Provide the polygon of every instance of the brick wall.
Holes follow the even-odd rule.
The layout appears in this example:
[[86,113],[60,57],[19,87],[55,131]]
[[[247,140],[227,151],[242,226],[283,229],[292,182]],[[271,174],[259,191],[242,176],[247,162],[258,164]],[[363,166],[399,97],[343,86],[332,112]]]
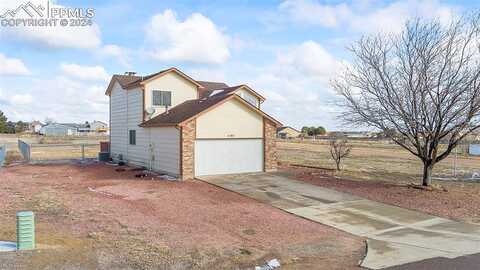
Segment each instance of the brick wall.
[[193,119],[182,126],[182,130],[181,153],[182,153],[181,158],[181,171],[182,175],[181,178],[182,180],[193,179],[194,177],[194,145],[196,134],[196,121],[197,120]]
[[266,172],[271,171],[276,171],[278,164],[277,160],[276,137],[276,125],[269,120],[264,118],[264,164]]

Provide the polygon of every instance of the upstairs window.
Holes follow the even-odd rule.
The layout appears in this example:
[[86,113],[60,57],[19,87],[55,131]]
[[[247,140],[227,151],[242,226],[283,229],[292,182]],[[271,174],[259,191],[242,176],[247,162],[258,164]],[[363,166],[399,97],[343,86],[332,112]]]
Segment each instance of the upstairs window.
[[129,130],[129,144],[132,145],[136,145],[136,130]]
[[258,108],[258,99],[254,96],[245,92],[239,92],[241,93],[237,94],[249,103],[254,106]]
[[155,106],[171,106],[171,92],[169,91],[165,91],[153,90],[152,93],[152,105]]

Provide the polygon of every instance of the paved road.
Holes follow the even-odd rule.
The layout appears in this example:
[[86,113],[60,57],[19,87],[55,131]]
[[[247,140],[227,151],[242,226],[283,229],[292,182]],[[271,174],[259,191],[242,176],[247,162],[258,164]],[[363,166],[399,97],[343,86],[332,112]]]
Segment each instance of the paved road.
[[[296,215],[366,238],[368,247],[367,255],[363,261],[361,266],[372,269],[381,269],[436,258],[442,258],[449,259],[458,258],[458,263],[463,260],[475,261],[477,257],[462,259],[462,256],[480,253],[480,226],[445,219],[414,211],[372,201],[344,193],[316,186],[284,177],[279,174],[258,173],[260,174],[251,174],[201,177],[204,181],[258,200]],[[411,269],[438,269],[436,268],[414,268],[419,265],[405,265]],[[422,262],[428,264],[436,263],[439,259]],[[471,268],[449,268],[453,269],[473,269]],[[392,268],[396,269],[408,269],[406,268]],[[454,259],[449,262],[455,263]]]

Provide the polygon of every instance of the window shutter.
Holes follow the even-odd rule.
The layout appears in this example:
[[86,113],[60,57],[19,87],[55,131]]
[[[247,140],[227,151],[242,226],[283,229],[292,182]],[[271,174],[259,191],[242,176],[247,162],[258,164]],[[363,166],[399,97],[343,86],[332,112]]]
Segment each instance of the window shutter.
[[167,92],[166,90],[164,93],[164,105],[167,106],[171,106],[171,92],[169,91]]
[[152,90],[153,96],[153,102],[152,100],[153,105],[157,105],[158,106],[162,105],[162,99],[161,101],[162,94],[161,96],[161,91],[158,91],[154,90],[153,92]]

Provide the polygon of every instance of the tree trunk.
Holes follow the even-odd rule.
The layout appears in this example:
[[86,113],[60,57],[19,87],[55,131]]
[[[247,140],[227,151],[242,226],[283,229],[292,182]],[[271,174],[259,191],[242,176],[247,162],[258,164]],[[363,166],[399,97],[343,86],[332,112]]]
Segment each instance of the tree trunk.
[[432,178],[431,177],[433,168],[433,164],[430,162],[424,162],[423,178],[422,185],[425,186],[430,186],[432,182]]
[[340,168],[340,161],[336,161],[336,166],[338,171],[342,170]]

